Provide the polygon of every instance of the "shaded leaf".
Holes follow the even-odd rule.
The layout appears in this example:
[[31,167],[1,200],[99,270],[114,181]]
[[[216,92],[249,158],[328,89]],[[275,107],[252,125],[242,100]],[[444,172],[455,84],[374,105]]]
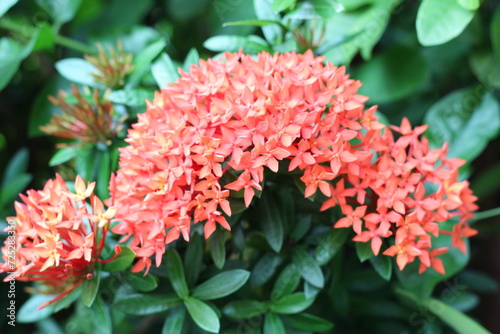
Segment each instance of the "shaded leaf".
[[177,306],[170,311],[162,328],[162,334],[181,334],[183,329],[186,312],[184,306]]
[[82,284],[82,301],[84,305],[90,308],[93,304],[96,298],[99,289],[100,281],[100,272],[99,270],[95,270],[93,277],[90,279],[86,279]]
[[309,307],[314,302],[314,298],[307,298],[304,293],[298,292],[282,297],[281,299],[274,301],[271,305],[271,310],[274,312],[284,314],[292,314],[299,313],[303,311]]
[[125,245],[121,245],[121,253],[112,261],[103,265],[103,270],[110,272],[123,271],[129,268],[136,256],[135,252],[129,247]]
[[281,298],[294,292],[298,286],[300,282],[301,276],[300,272],[298,270],[296,265],[292,263],[285,267],[280,274],[276,280],[271,294],[271,299],[276,300]]
[[203,302],[195,298],[189,297],[183,302],[190,315],[196,324],[202,329],[208,332],[213,333],[218,333],[220,328],[220,322],[218,317],[215,311],[209,306]]
[[130,295],[123,296],[114,302],[113,306],[117,309],[127,314],[135,315],[139,316],[144,315],[148,315],[166,311],[180,304],[181,300],[174,294],[156,294],[152,295],[138,294],[132,294]]
[[178,296],[183,299],[189,295],[189,291],[185,277],[184,270],[180,256],[174,248],[169,248],[166,253],[166,264],[167,274],[174,289]]
[[324,277],[320,267],[317,261],[302,248],[296,248],[293,250],[292,257],[293,263],[296,265],[303,278],[314,286],[320,288],[324,287]]
[[146,292],[154,290],[158,285],[157,281],[153,275],[149,274],[145,276],[143,273],[138,273],[126,272],[125,277],[125,281],[131,286],[135,289],[141,291]]
[[283,323],[278,315],[274,313],[270,313],[265,316],[263,330],[263,334],[286,334],[286,331],[284,326]]
[[388,281],[389,281],[392,275],[392,269],[393,265],[391,257],[383,255],[379,254],[381,255],[375,256],[373,256],[369,258],[371,264],[377,273],[384,279]]
[[257,301],[247,300],[238,300],[231,302],[224,307],[222,311],[226,315],[233,318],[240,319],[245,319],[255,317],[268,311],[269,307],[265,303]]
[[285,316],[284,319],[286,325],[296,329],[311,332],[309,331],[316,332],[321,332],[328,331],[333,328],[333,323],[317,316],[306,313],[301,313],[291,316]]

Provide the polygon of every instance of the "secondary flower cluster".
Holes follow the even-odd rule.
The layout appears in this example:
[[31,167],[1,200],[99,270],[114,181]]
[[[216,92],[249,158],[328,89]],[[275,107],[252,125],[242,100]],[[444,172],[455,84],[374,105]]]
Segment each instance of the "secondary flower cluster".
[[[156,265],[160,264],[165,245],[182,236],[188,241],[191,223],[204,222],[205,236],[210,236],[217,224],[230,229],[224,214],[231,215],[230,192],[243,190],[246,206],[250,205],[256,190],[261,190],[265,168],[278,172],[282,160],[288,162],[288,170],[301,169],[306,198],[320,191],[324,196],[323,211],[339,204],[345,217],[334,223],[334,227],[352,227],[356,234],[355,241],[370,242],[374,253],[379,254],[383,239],[395,234],[396,243],[385,251],[386,255],[396,256],[400,269],[418,257],[424,270],[430,266],[439,271],[444,271],[437,256],[447,249],[432,249],[431,235],[442,234],[439,223],[458,215],[460,221],[452,231],[454,244],[464,250],[463,238],[475,233],[465,223],[476,208],[468,184],[457,180],[457,169],[463,162],[457,159],[446,159],[446,147],[431,151],[425,138],[419,139],[426,126],[413,129],[405,119],[400,127],[391,128],[400,135],[396,139],[391,130],[377,120],[375,107],[364,110],[365,97],[355,94],[362,83],[347,77],[344,68],[322,63],[325,58],[315,57],[310,51],[303,54],[290,53],[273,55],[262,53],[255,57],[238,53],[224,53],[225,60],[201,61],[199,66],[192,66],[189,73],[181,72],[181,78],[174,84],[157,93],[144,114],[138,115],[138,121],[128,133],[128,146],[121,149],[120,168],[111,183],[112,205],[118,206],[117,216],[122,222],[112,231],[132,239],[130,244],[140,259],[133,270],[149,270],[152,255],[156,255]],[[228,184],[223,183],[222,177],[229,169],[238,179]]]
[[[11,270],[12,260],[11,248],[6,245],[1,249],[5,263],[0,263],[0,272],[11,272],[6,281],[13,275],[20,281],[41,281],[49,293],[61,293],[58,297],[39,307],[44,307],[72,291],[86,279],[92,278],[95,261],[106,262],[111,260],[101,261],[99,257],[103,249],[109,227],[109,221],[114,215],[116,208],[105,209],[100,199],[93,195],[94,183],[85,184],[82,179],[78,176],[75,183],[76,194],[69,191],[64,180],[57,174],[55,179],[48,181],[42,190],[28,190],[26,195],[20,194],[21,199],[25,203],[15,202],[16,216],[7,218],[16,222],[16,246],[15,271]],[[115,250],[117,256],[121,250],[119,245]],[[90,205],[85,201],[90,198]]]

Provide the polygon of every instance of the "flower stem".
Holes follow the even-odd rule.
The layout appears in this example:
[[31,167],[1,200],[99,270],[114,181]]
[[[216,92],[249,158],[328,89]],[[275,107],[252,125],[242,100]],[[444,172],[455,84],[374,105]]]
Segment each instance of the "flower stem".
[[500,215],[500,207],[493,209],[476,213],[474,218],[470,220],[472,221],[470,222],[475,221],[473,222],[477,221],[493,217],[498,216]]

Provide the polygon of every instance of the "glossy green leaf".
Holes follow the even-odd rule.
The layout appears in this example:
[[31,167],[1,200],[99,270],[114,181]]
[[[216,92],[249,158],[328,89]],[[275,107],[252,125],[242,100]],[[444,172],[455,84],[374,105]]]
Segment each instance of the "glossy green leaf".
[[191,48],[184,61],[183,66],[183,70],[187,72],[189,72],[191,67],[191,65],[199,65],[200,56],[196,48]]
[[378,54],[369,62],[361,64],[353,73],[353,77],[363,82],[363,86],[360,88],[359,93],[370,97],[370,102],[374,104],[392,102],[408,96],[419,90],[429,80],[429,70],[426,60],[415,50],[402,47],[395,47],[383,51]]
[[181,334],[184,324],[186,312],[184,306],[177,306],[170,311],[162,328],[162,334]]
[[227,231],[220,228],[217,228],[214,232],[210,238],[210,251],[211,257],[216,267],[220,269],[224,266],[226,258],[226,249],[225,245],[227,238]]
[[169,248],[166,252],[166,264],[167,274],[174,289],[178,296],[183,299],[189,295],[189,291],[185,277],[184,270],[180,256],[174,248]]
[[195,234],[191,239],[187,246],[185,257],[184,266],[184,270],[188,286],[191,287],[197,282],[199,274],[202,268],[203,252],[203,241],[201,235]]
[[122,90],[116,90],[112,92],[108,97],[111,102],[124,105],[131,107],[135,107],[144,108],[146,107],[146,99],[153,100],[154,96],[154,92],[145,89],[137,88],[138,89]]
[[126,282],[135,289],[141,291],[146,292],[154,290],[158,285],[157,281],[153,275],[149,274],[145,276],[142,272],[138,273],[126,272],[124,277]]
[[272,3],[272,10],[275,12],[280,12],[285,10],[295,5],[296,1],[297,0],[273,0]]
[[261,286],[267,282],[274,274],[278,266],[282,263],[283,260],[284,259],[277,254],[270,252],[268,252],[258,260],[252,271],[250,279],[250,283],[253,289]]
[[97,296],[91,308],[95,311],[93,319],[94,326],[93,330],[95,334],[112,334],[112,322],[110,313],[104,302],[100,296]]
[[69,81],[80,84],[90,86],[100,86],[94,80],[92,73],[97,73],[97,69],[91,64],[87,61],[83,59],[79,58],[65,58],[55,63],[55,67],[59,74]]
[[485,93],[484,87],[480,87],[467,88],[458,90],[447,95],[433,105],[425,115],[425,123],[429,124],[429,128],[426,134],[432,147],[441,147],[445,141],[449,143],[449,147],[448,156],[461,158],[470,161],[479,155],[484,149],[489,141],[496,137],[500,129],[500,106],[496,99],[489,93]]
[[220,35],[218,36],[214,36],[206,40],[203,45],[208,50],[220,52],[225,51],[232,52],[236,52],[242,49],[244,53],[252,54],[256,54],[263,51],[271,52],[271,49],[268,43],[259,36],[251,35],[247,36],[227,35]]
[[130,294],[122,297],[115,301],[113,305],[116,309],[127,314],[136,315],[138,316],[154,314],[166,311],[180,304],[181,300],[174,294],[154,294],[150,295],[140,294]]
[[317,261],[303,249],[298,247],[293,250],[292,257],[293,263],[294,263],[304,279],[311,284],[316,287],[321,288],[324,286],[324,278],[323,273]]
[[160,88],[167,88],[168,84],[176,81],[179,77],[178,70],[174,64],[170,57],[166,52],[151,66],[152,73],[157,83]]
[[369,242],[357,242],[355,243],[356,251],[357,255],[360,261],[363,262],[373,257],[373,253],[371,247],[371,243]]
[[334,229],[320,236],[318,243],[314,256],[318,263],[322,266],[329,262],[338,252],[342,247],[349,237],[350,231],[349,229],[342,228],[340,229]]
[[[369,258],[371,264],[377,273],[384,279],[388,281],[389,281],[392,275],[393,262],[392,261],[391,257],[384,255],[380,254],[377,256],[373,256]],[[366,244],[370,244],[369,242]]]
[[17,322],[22,323],[29,323],[36,322],[49,317],[54,311],[53,304],[39,310],[38,307],[47,302],[57,297],[57,295],[32,295],[28,300],[24,302],[17,312],[15,316]]
[[299,313],[311,306],[315,299],[313,298],[307,298],[303,292],[297,292],[283,297],[278,300],[272,302],[271,307],[271,311],[282,314],[292,314]]
[[66,147],[58,150],[52,157],[49,162],[49,166],[56,166],[64,163],[70,160],[75,157],[78,153],[77,149],[73,147]]
[[143,77],[151,68],[151,64],[156,57],[162,52],[165,47],[166,43],[164,40],[158,40],[148,46],[137,55],[135,56],[133,61],[134,69],[130,74],[125,88],[130,89],[138,85],[140,81]]
[[209,306],[205,303],[197,299],[190,297],[185,300],[184,304],[188,312],[195,323],[202,329],[210,333],[218,333],[220,328],[220,322],[218,317],[215,311]]
[[[280,21],[280,16],[272,10],[272,6],[273,0],[253,0],[255,13],[258,19],[261,20]],[[267,41],[272,45],[280,44],[282,40],[282,32],[280,26],[270,25],[268,26],[263,26],[262,31]]]
[[96,298],[97,294],[99,290],[100,280],[100,272],[99,270],[95,270],[93,277],[90,279],[86,279],[82,284],[82,301],[84,305],[90,308],[93,304]]
[[112,272],[123,271],[128,269],[134,260],[136,255],[134,251],[129,247],[125,245],[121,245],[121,253],[112,261],[103,265],[103,270],[105,271]]
[[21,63],[22,59],[23,47],[17,42],[11,38],[0,38],[0,73],[3,73],[0,76],[0,90],[2,90],[10,81],[17,71]]
[[438,317],[445,323],[453,329],[459,334],[468,334],[472,333],[477,334],[489,334],[491,333],[474,320],[469,317],[465,314],[458,311],[452,307],[441,301],[437,299],[432,298],[428,298],[422,302],[422,305],[426,307],[427,309]]
[[11,8],[20,0],[2,0],[2,1],[0,4],[0,17],[1,17]]
[[260,221],[260,225],[263,232],[265,238],[272,249],[278,254],[281,249],[283,244],[284,238],[283,217],[283,213],[278,207],[275,198],[268,192],[263,192],[262,198],[259,202]]
[[474,11],[469,10],[462,7],[457,0],[423,0],[418,10],[416,24],[417,36],[420,43],[425,46],[439,45],[447,42],[458,36],[468,25],[474,16]]
[[294,292],[298,286],[300,282],[301,278],[301,274],[298,270],[296,265],[292,263],[285,267],[280,274],[276,280],[271,294],[271,300],[277,300],[281,298]]
[[282,319],[284,319],[286,325],[299,330],[310,332],[322,332],[331,330],[333,327],[333,323],[317,316],[306,313],[300,313],[292,316],[286,316]]
[[83,1],[81,0],[66,0],[62,1],[58,0],[35,0],[36,3],[43,9],[54,19],[57,24],[61,24],[65,23],[69,21],[74,17]]
[[475,10],[479,8],[480,4],[480,0],[457,0],[460,5],[461,6],[466,9],[471,10]]
[[265,316],[263,330],[263,334],[286,334],[286,331],[284,325],[282,321],[278,315],[274,313],[270,313]]
[[237,269],[223,272],[212,277],[206,281],[194,288],[191,295],[196,298],[202,300],[209,300],[221,298],[231,294],[241,288],[247,281],[251,273],[245,270]]
[[235,300],[226,305],[222,310],[224,314],[230,317],[238,319],[246,319],[258,316],[262,314],[268,312],[269,308],[265,303],[257,301],[247,300]]

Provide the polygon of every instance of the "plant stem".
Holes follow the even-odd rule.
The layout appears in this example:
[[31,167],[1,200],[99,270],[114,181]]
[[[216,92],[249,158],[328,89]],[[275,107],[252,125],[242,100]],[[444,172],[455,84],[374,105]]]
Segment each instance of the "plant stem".
[[475,216],[471,221],[477,221],[493,217],[500,215],[500,207],[498,208],[497,208],[489,210],[476,213]]

